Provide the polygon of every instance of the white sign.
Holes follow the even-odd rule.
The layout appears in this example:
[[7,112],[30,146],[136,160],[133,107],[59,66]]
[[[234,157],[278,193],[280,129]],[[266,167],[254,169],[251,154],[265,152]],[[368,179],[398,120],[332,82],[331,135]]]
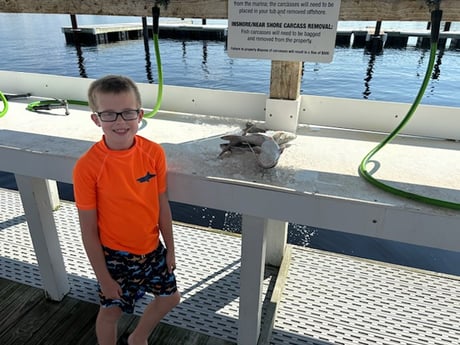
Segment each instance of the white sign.
[[298,1],[294,0],[282,1],[242,1],[228,0],[228,56],[235,58],[249,58],[294,61],[331,62],[333,58],[341,0],[311,1]]

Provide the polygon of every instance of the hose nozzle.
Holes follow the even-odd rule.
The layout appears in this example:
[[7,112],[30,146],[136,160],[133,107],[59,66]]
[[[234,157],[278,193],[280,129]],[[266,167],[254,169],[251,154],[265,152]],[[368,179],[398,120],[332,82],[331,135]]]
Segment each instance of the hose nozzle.
[[160,12],[160,8],[156,6],[155,5],[152,9],[153,30],[153,32],[154,35],[158,35],[159,33],[159,22]]
[[441,9],[440,8],[440,4],[441,0],[426,0],[426,3],[427,5],[430,9],[430,11],[437,10]]
[[436,9],[431,12],[431,20],[432,24],[431,29],[431,41],[434,43],[438,43],[440,30],[441,23],[443,11],[438,9]]
[[170,0],[156,0],[155,3],[155,7],[159,5],[165,6],[164,7],[166,11],[168,5],[169,5]]

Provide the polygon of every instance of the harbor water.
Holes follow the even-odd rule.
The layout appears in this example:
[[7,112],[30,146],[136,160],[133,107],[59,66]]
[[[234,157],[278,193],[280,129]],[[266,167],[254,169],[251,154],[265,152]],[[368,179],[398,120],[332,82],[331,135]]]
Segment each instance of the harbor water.
[[[111,73],[128,75],[137,82],[148,83],[158,83],[153,43],[149,51],[145,49],[143,40],[136,40],[80,47],[66,44],[61,28],[65,26],[71,26],[70,17],[65,15],[21,14],[0,14],[0,31],[2,54],[0,69],[5,70],[50,74],[88,78],[95,78]],[[423,80],[429,56],[429,50],[416,48],[415,39],[410,39],[407,47],[400,49],[385,49],[381,54],[371,54],[360,48],[336,47],[333,60],[331,64],[305,63],[301,83],[301,93],[317,95],[412,103]],[[225,41],[161,39],[160,45],[164,84],[250,92],[269,93],[270,77],[270,60],[232,59],[227,56]],[[317,229],[304,225],[290,224],[289,242],[301,245],[436,271],[460,275],[460,253],[451,252],[358,236],[325,229]],[[434,70],[422,103],[436,105],[460,107],[458,92],[460,81],[460,50],[439,50]],[[241,215],[174,203],[172,207],[175,220],[232,231],[240,231]],[[133,17],[77,16],[79,25],[113,23],[140,23],[142,19]],[[426,29],[426,23],[417,22],[382,22],[382,29]],[[339,28],[363,29],[374,26],[374,22],[340,22]],[[0,173],[0,187],[15,188],[14,176],[7,173]],[[70,185],[59,184],[61,197],[72,200],[72,189]],[[460,31],[460,23],[453,23],[450,31]]]

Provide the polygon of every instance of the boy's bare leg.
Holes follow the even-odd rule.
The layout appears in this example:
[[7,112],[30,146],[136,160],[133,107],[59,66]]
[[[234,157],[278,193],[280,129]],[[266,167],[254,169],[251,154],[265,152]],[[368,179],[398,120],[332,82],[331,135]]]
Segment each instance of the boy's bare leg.
[[180,294],[177,290],[172,296],[160,296],[155,298],[145,309],[143,314],[140,319],[138,324],[135,329],[128,338],[129,345],[148,345],[148,338],[154,329],[165,315],[175,307],[180,301]]
[[117,340],[117,325],[122,313],[121,308],[115,307],[107,307],[109,308],[100,307],[96,322],[96,333],[99,345],[115,345]]

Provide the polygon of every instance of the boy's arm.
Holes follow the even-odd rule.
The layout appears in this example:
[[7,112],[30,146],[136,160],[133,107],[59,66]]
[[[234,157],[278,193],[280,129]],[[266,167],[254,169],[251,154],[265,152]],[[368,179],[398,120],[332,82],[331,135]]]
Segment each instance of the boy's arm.
[[81,231],[83,243],[87,255],[105,297],[113,299],[120,298],[122,292],[120,287],[117,282],[113,280],[107,268],[104,255],[99,236],[97,224],[97,209],[92,210],[78,210]]
[[159,203],[160,207],[159,216],[159,226],[165,245],[167,249],[167,259],[168,271],[171,272],[175,269],[176,265],[175,258],[175,250],[173,232],[171,211],[167,194],[167,191],[159,195]]

